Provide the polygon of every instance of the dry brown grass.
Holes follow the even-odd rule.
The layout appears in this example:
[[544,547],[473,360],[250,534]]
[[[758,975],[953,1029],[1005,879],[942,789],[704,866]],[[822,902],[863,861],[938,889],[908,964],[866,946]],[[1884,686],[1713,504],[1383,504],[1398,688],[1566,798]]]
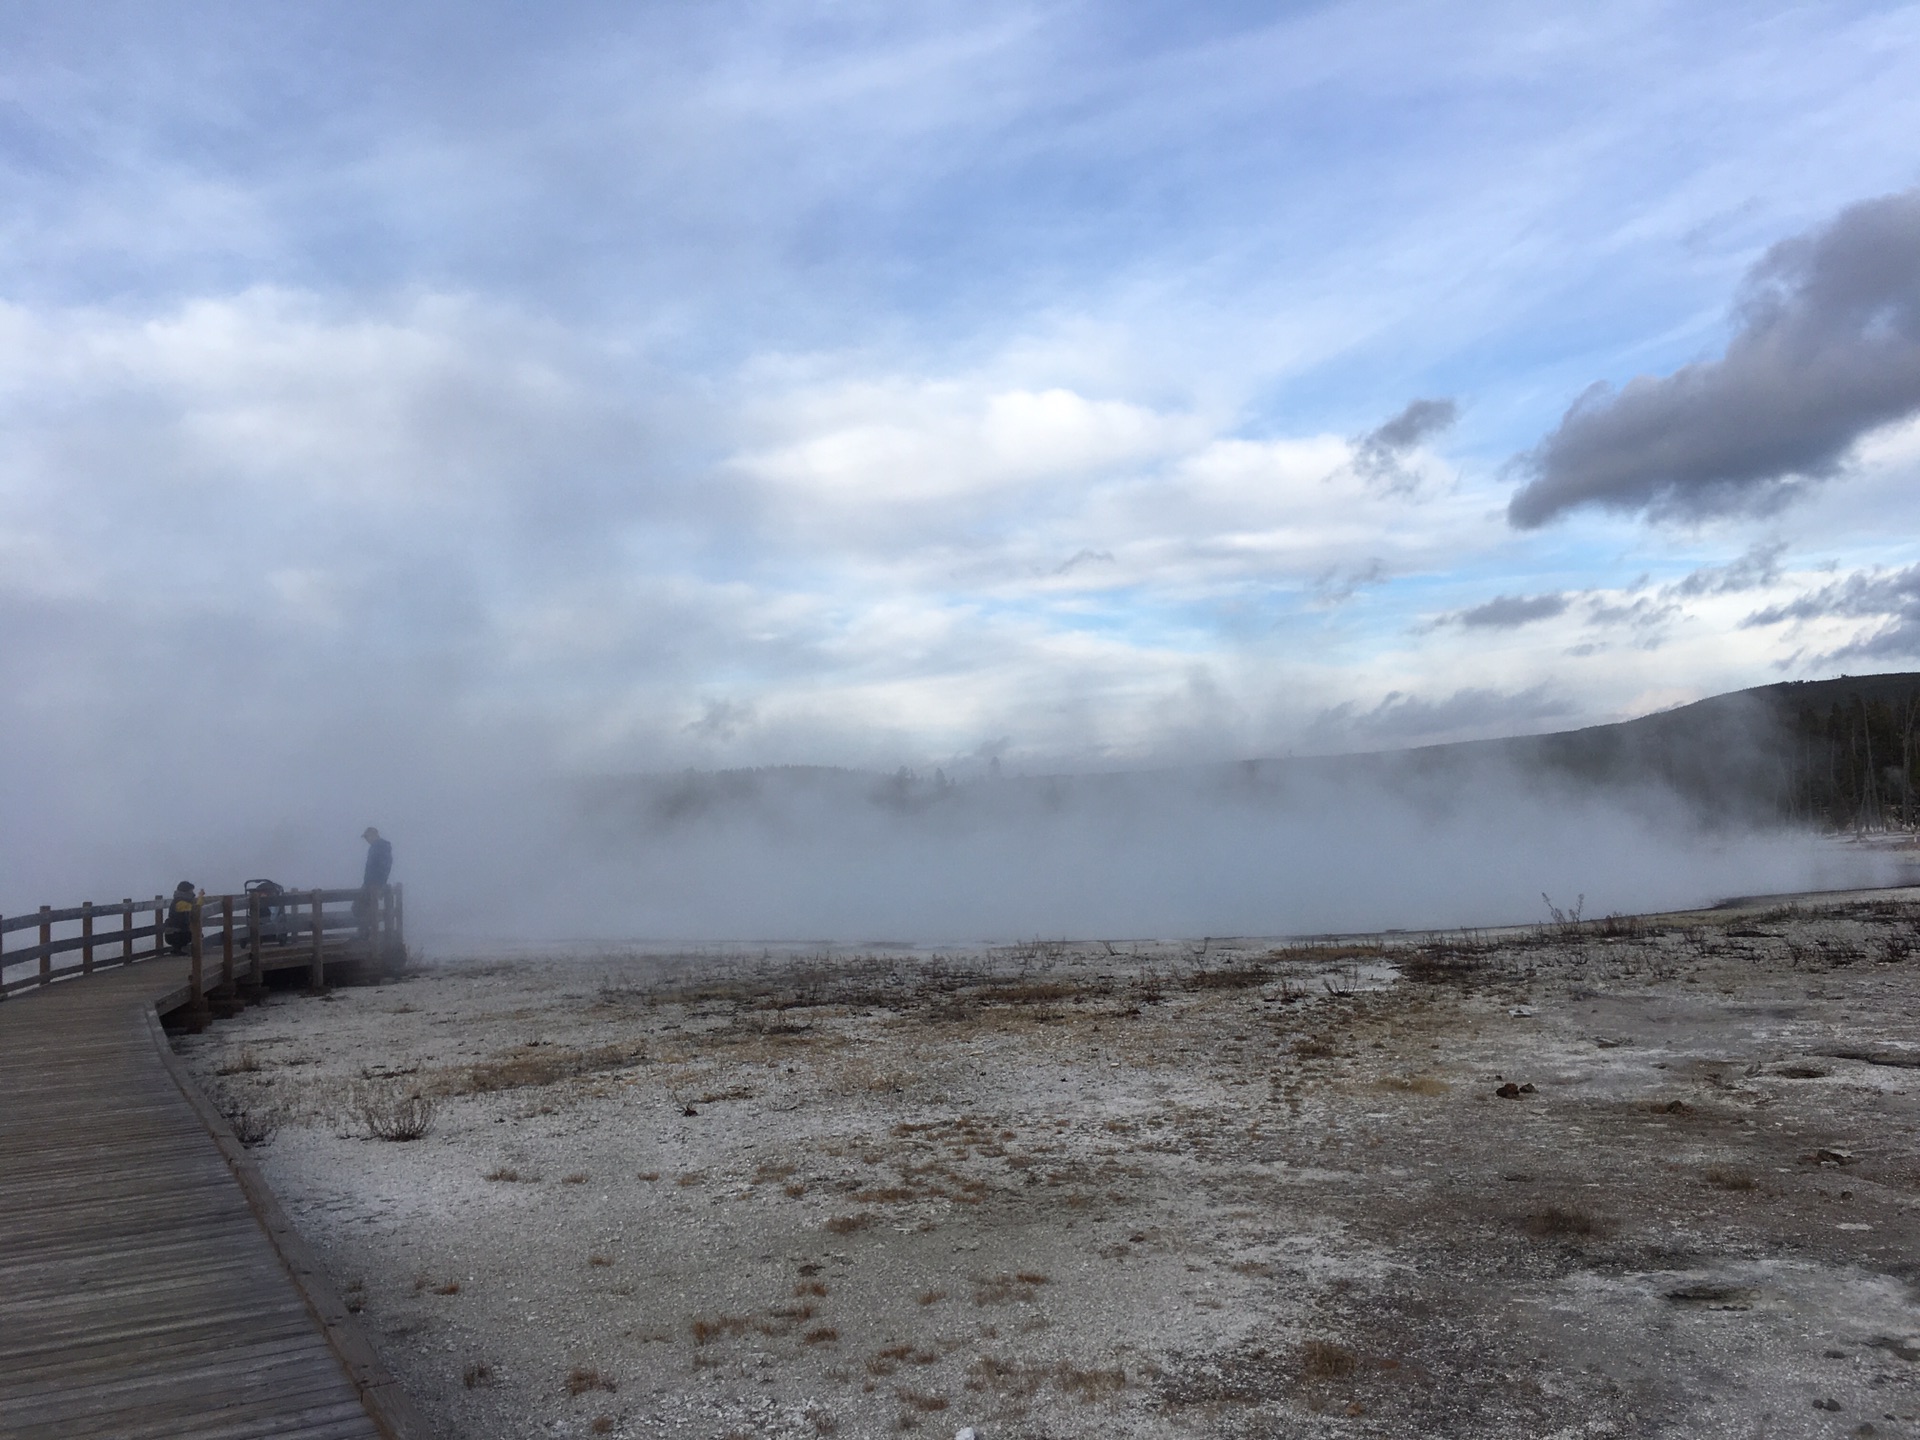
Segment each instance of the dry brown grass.
[[950,1402],[946,1396],[936,1393],[925,1393],[902,1388],[895,1393],[902,1404],[910,1409],[924,1413],[936,1413],[947,1409]]
[[612,1432],[616,1423],[614,1417],[603,1413],[595,1417],[590,1423],[589,1432],[593,1434],[607,1434]]
[[1021,1272],[1016,1275],[1001,1274],[988,1277],[976,1277],[973,1282],[974,1288],[973,1303],[977,1306],[1004,1304],[1014,1300],[1031,1301],[1034,1297],[1036,1287],[1049,1283],[1047,1277],[1033,1272]]
[[639,1046],[607,1046],[585,1050],[542,1044],[522,1046],[495,1059],[470,1065],[442,1077],[438,1088],[446,1095],[470,1095],[492,1093],[512,1089],[545,1086],[568,1078],[628,1067],[643,1058]]
[[1707,1168],[1703,1175],[1704,1182],[1716,1188],[1730,1191],[1743,1192],[1755,1190],[1758,1184],[1757,1177],[1750,1172],[1738,1168],[1715,1165]]
[[516,1168],[501,1166],[487,1173],[484,1177],[487,1181],[496,1182],[519,1182],[525,1179],[531,1181],[534,1177],[528,1176],[524,1177]]
[[825,1228],[836,1235],[847,1235],[871,1227],[874,1222],[874,1217],[866,1212],[852,1215],[834,1216],[825,1221]]
[[569,1372],[566,1382],[569,1395],[576,1396],[597,1390],[615,1392],[618,1386],[613,1379],[597,1368],[584,1366],[575,1366]]
[[923,1306],[929,1306],[947,1298],[947,1292],[943,1290],[928,1290],[918,1295],[918,1303]]
[[754,1326],[751,1318],[740,1316],[712,1316],[695,1318],[689,1322],[689,1328],[696,1345],[705,1345],[717,1339],[744,1334]]
[[1061,1389],[1083,1402],[1090,1403],[1116,1393],[1127,1386],[1127,1378],[1124,1370],[1117,1367],[1109,1370],[1097,1369],[1081,1369],[1062,1362],[1054,1370],[1054,1379]]
[[562,1177],[561,1183],[569,1185],[585,1185],[591,1177],[585,1172],[574,1172]]
[[1311,1338],[1304,1343],[1301,1350],[1300,1370],[1304,1377],[1315,1380],[1325,1380],[1343,1378],[1353,1374],[1358,1367],[1359,1357],[1352,1351],[1332,1341]]
[[613,1262],[610,1257],[600,1254],[590,1254],[588,1258],[588,1264],[592,1267],[606,1268],[612,1266]]
[[817,1280],[803,1280],[796,1283],[792,1292],[796,1298],[815,1297],[825,1297],[829,1292],[827,1285]]
[[463,1384],[466,1389],[482,1388],[493,1384],[494,1373],[490,1365],[483,1362],[467,1364],[463,1372]]
[[1598,1217],[1573,1205],[1550,1205],[1525,1217],[1524,1228],[1530,1236],[1540,1239],[1593,1237],[1604,1233],[1607,1224]]
[[445,1296],[450,1296],[460,1293],[461,1285],[459,1281],[448,1281],[437,1286],[432,1287],[435,1294]]
[[839,1336],[838,1329],[830,1326],[821,1326],[806,1332],[802,1338],[803,1344],[810,1346],[825,1344],[837,1343]]

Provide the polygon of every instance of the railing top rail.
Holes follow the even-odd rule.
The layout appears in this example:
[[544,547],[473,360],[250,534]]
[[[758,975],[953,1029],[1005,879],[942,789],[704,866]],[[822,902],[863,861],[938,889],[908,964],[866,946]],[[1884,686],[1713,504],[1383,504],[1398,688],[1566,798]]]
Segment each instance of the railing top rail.
[[[0,934],[34,929],[44,924],[67,924],[80,921],[90,915],[98,922],[101,918],[148,914],[158,905],[164,906],[170,902],[171,896],[156,896],[150,898],[41,910],[37,909],[0,918]],[[276,895],[262,898],[274,906],[310,906],[316,894],[324,905],[355,901],[364,893],[359,886],[317,889],[286,889]],[[231,900],[236,913],[244,915],[250,898],[245,892],[198,896],[205,915],[217,914],[223,900]]]
[[106,916],[148,913],[154,908],[155,898],[138,900],[78,906],[43,912],[36,910],[0,919],[0,934],[35,927],[43,923],[68,923],[80,920],[90,913],[96,919]]

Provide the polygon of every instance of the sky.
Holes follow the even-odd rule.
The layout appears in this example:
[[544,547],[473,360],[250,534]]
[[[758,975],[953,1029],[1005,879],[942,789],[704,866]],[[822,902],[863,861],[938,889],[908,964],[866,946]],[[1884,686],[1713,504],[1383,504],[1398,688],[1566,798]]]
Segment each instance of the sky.
[[1890,4],[995,3],[21,4],[0,11],[0,795],[8,820],[0,901],[56,880],[72,836],[123,836],[98,869],[190,861],[212,842],[303,855],[297,836],[433,806],[469,830],[511,821],[472,781],[526,790],[639,771],[791,764],[1038,773],[1403,746],[1611,721],[1746,685],[1920,664],[1920,6]]

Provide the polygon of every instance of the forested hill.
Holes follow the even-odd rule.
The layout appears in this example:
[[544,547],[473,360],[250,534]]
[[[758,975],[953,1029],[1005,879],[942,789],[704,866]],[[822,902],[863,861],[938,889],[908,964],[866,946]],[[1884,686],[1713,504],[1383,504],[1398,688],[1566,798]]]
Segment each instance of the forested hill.
[[1142,772],[978,778],[959,783],[902,769],[890,775],[829,767],[791,766],[601,778],[581,788],[583,815],[610,834],[656,833],[682,825],[751,814],[871,814],[875,809],[903,817],[994,813],[1012,822],[1074,803],[1136,805],[1196,791],[1255,804],[1281,804],[1305,794],[1392,792],[1442,805],[1494,782],[1633,795],[1655,790],[1676,792],[1703,818],[1739,823],[1793,823],[1845,829],[1912,826],[1920,817],[1913,781],[1920,731],[1920,672],[1774,684],[1718,696],[1634,720],[1557,733],[1320,758],[1263,759]]
[[1920,795],[1914,795],[1916,748],[1920,741],[1920,672],[1897,673],[1781,683],[1724,694],[1639,719],[1532,737],[1436,747],[1407,755],[1417,769],[1445,768],[1472,753],[1498,753],[1516,762],[1594,785],[1619,787],[1658,781],[1710,812],[1731,817],[1795,820],[1839,828],[1906,826],[1920,818]]

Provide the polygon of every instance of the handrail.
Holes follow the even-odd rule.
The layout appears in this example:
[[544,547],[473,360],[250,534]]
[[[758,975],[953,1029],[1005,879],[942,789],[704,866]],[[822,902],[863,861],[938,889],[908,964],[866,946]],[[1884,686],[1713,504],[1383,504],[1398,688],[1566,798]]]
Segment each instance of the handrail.
[[[186,948],[192,959],[187,1021],[198,1029],[210,1015],[205,970],[210,948],[217,945],[218,978],[213,988],[229,999],[242,989],[251,997],[264,984],[263,946],[279,947],[283,959],[304,941],[312,988],[323,988],[328,937],[361,938],[367,959],[384,960],[405,954],[401,886],[384,886],[196,896]],[[165,954],[169,897],[156,895],[151,901],[126,899],[114,904],[40,908],[25,915],[0,918],[0,1000],[13,992],[93,973],[97,969],[155,959]],[[9,949],[5,944],[7,934],[38,929],[38,943]],[[80,962],[55,966],[53,959],[79,951]],[[7,969],[27,965],[36,967],[9,981]],[[76,925],[79,933],[54,936],[55,927]],[[132,920],[151,911],[151,923],[136,926]],[[236,974],[237,953],[246,965],[246,976]]]
[[115,904],[97,905],[86,904],[59,910],[45,908],[26,915],[0,919],[0,933],[8,933],[21,929],[33,928],[43,922],[60,923],[82,920],[89,911],[95,917],[136,913],[150,908],[152,902],[144,901],[124,900]]

